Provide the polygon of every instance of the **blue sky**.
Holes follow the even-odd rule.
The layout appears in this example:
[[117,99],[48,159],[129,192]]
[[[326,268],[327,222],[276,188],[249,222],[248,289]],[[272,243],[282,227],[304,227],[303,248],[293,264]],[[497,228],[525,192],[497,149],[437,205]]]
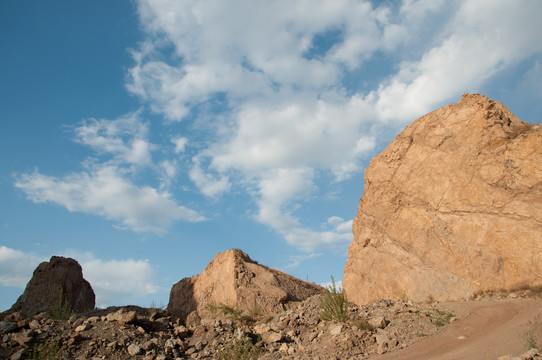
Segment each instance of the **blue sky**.
[[167,304],[170,287],[181,278],[200,273],[217,252],[240,247],[258,262],[317,283],[341,279],[359,199],[363,193],[363,172],[370,162],[410,122],[432,110],[459,100],[462,94],[478,92],[502,102],[524,121],[537,123],[542,109],[541,1],[357,1],[353,0],[197,1],[149,0],[132,1],[52,2],[4,0],[0,4],[0,196],[0,310],[8,309],[22,292],[35,266],[55,254],[77,258],[97,295],[97,306]]

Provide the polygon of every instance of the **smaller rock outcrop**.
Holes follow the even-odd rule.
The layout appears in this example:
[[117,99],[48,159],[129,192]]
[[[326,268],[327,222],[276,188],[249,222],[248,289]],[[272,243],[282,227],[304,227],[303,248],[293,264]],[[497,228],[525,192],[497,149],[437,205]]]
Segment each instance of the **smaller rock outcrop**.
[[172,287],[167,310],[172,314],[184,318],[195,310],[202,318],[210,314],[209,305],[224,305],[240,311],[250,311],[256,308],[268,313],[277,313],[283,310],[290,303],[304,300],[323,291],[320,286],[306,282],[276,270],[257,264],[245,253],[237,249],[233,249],[216,255],[200,275],[182,279]]
[[10,312],[20,312],[28,316],[32,316],[41,312],[45,312],[57,306],[61,302],[69,304],[72,311],[77,312],[82,312],[95,309],[95,294],[89,282],[83,278],[82,269],[78,262],[74,259],[57,256],[52,256],[49,262],[42,262],[34,271],[32,278],[28,283],[24,292],[10,310]]

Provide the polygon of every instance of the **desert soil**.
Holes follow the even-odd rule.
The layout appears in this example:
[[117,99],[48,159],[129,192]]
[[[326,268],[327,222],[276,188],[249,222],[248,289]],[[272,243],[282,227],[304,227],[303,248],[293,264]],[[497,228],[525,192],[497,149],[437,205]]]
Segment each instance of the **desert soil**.
[[515,355],[525,352],[525,347],[523,334],[528,330],[528,322],[538,314],[542,314],[542,299],[524,299],[472,301],[448,303],[442,303],[437,306],[442,310],[454,312],[458,320],[449,325],[446,331],[431,337],[425,338],[405,349],[396,351],[373,357],[374,360],[429,360],[436,359],[443,360],[466,359],[496,359],[501,356],[510,354]]

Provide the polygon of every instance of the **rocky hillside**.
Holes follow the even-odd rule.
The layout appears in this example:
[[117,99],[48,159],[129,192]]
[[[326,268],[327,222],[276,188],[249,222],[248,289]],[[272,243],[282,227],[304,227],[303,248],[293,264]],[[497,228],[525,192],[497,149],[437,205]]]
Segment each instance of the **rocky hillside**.
[[459,300],[469,298],[476,292],[501,289],[511,289],[542,284],[542,126],[523,123],[500,102],[475,94],[463,96],[462,100],[432,112],[415,121],[397,136],[393,142],[379,155],[373,158],[365,173],[365,188],[353,226],[354,239],[349,248],[348,260],[345,266],[343,284],[349,299],[359,304],[369,303],[380,298],[407,298],[417,301],[429,299],[443,300]]
[[[322,320],[323,311],[322,302],[327,296],[321,294],[310,297],[292,308],[276,314],[261,313],[250,315],[246,313],[219,310],[209,317],[185,325],[177,318],[160,309],[145,309],[136,307],[114,308],[92,311],[81,314],[66,314],[67,319],[54,319],[49,313],[41,313],[27,318],[19,312],[0,316],[0,358],[13,360],[26,359],[121,359],[169,360],[177,359],[371,359],[385,353],[398,351],[446,330],[450,326],[462,323],[465,319],[458,317],[443,304],[416,303],[399,300],[380,300],[366,306],[348,305],[346,321]],[[532,350],[520,359],[541,359],[540,352]],[[541,296],[526,291],[513,294],[515,298]],[[501,358],[509,360],[510,356]]]
[[215,359],[228,354],[254,354],[263,359],[304,359],[367,358],[373,355],[405,347],[418,339],[442,330],[445,324],[455,320],[452,314],[439,310],[432,305],[406,303],[402,301],[379,301],[367,306],[356,306],[352,304],[348,309],[350,321],[337,323],[320,319],[322,313],[321,300],[323,295],[316,295],[300,303],[296,307],[278,314],[259,313],[251,316],[219,311],[211,317],[202,319],[187,326],[164,311],[138,308],[104,310],[72,315],[66,320],[56,320],[44,312],[28,318],[19,313],[8,314],[0,323],[0,359],[25,359],[40,354],[52,353],[59,355],[53,359]]

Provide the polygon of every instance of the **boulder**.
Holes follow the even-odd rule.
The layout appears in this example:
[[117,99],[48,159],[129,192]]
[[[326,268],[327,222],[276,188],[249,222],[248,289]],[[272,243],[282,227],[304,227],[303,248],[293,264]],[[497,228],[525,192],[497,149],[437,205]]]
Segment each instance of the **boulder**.
[[467,299],[476,292],[542,285],[542,126],[528,124],[520,120],[501,103],[478,94],[464,95],[460,101],[427,114],[404,129],[382,153],[373,158],[365,173],[365,188],[353,226],[354,239],[350,245],[344,272],[343,286],[350,301],[363,305],[379,298],[400,298],[418,301],[432,299],[440,301]]
[[269,313],[276,313],[281,311],[291,303],[303,300],[324,290],[320,286],[306,282],[271,268],[257,264],[245,253],[235,248],[216,255],[200,275],[182,279],[172,287],[167,310],[173,315],[183,318],[195,310],[202,318],[212,315],[213,307],[225,305],[238,311],[250,312],[256,310]]
[[74,259],[56,256],[52,256],[49,262],[43,262],[35,269],[32,277],[28,283],[24,292],[10,310],[10,312],[18,311],[30,317],[41,312],[46,312],[59,306],[60,300],[60,295],[64,298],[63,303],[68,304],[72,311],[77,312],[82,312],[95,309],[95,295],[90,283],[83,278],[82,269],[78,262]]

